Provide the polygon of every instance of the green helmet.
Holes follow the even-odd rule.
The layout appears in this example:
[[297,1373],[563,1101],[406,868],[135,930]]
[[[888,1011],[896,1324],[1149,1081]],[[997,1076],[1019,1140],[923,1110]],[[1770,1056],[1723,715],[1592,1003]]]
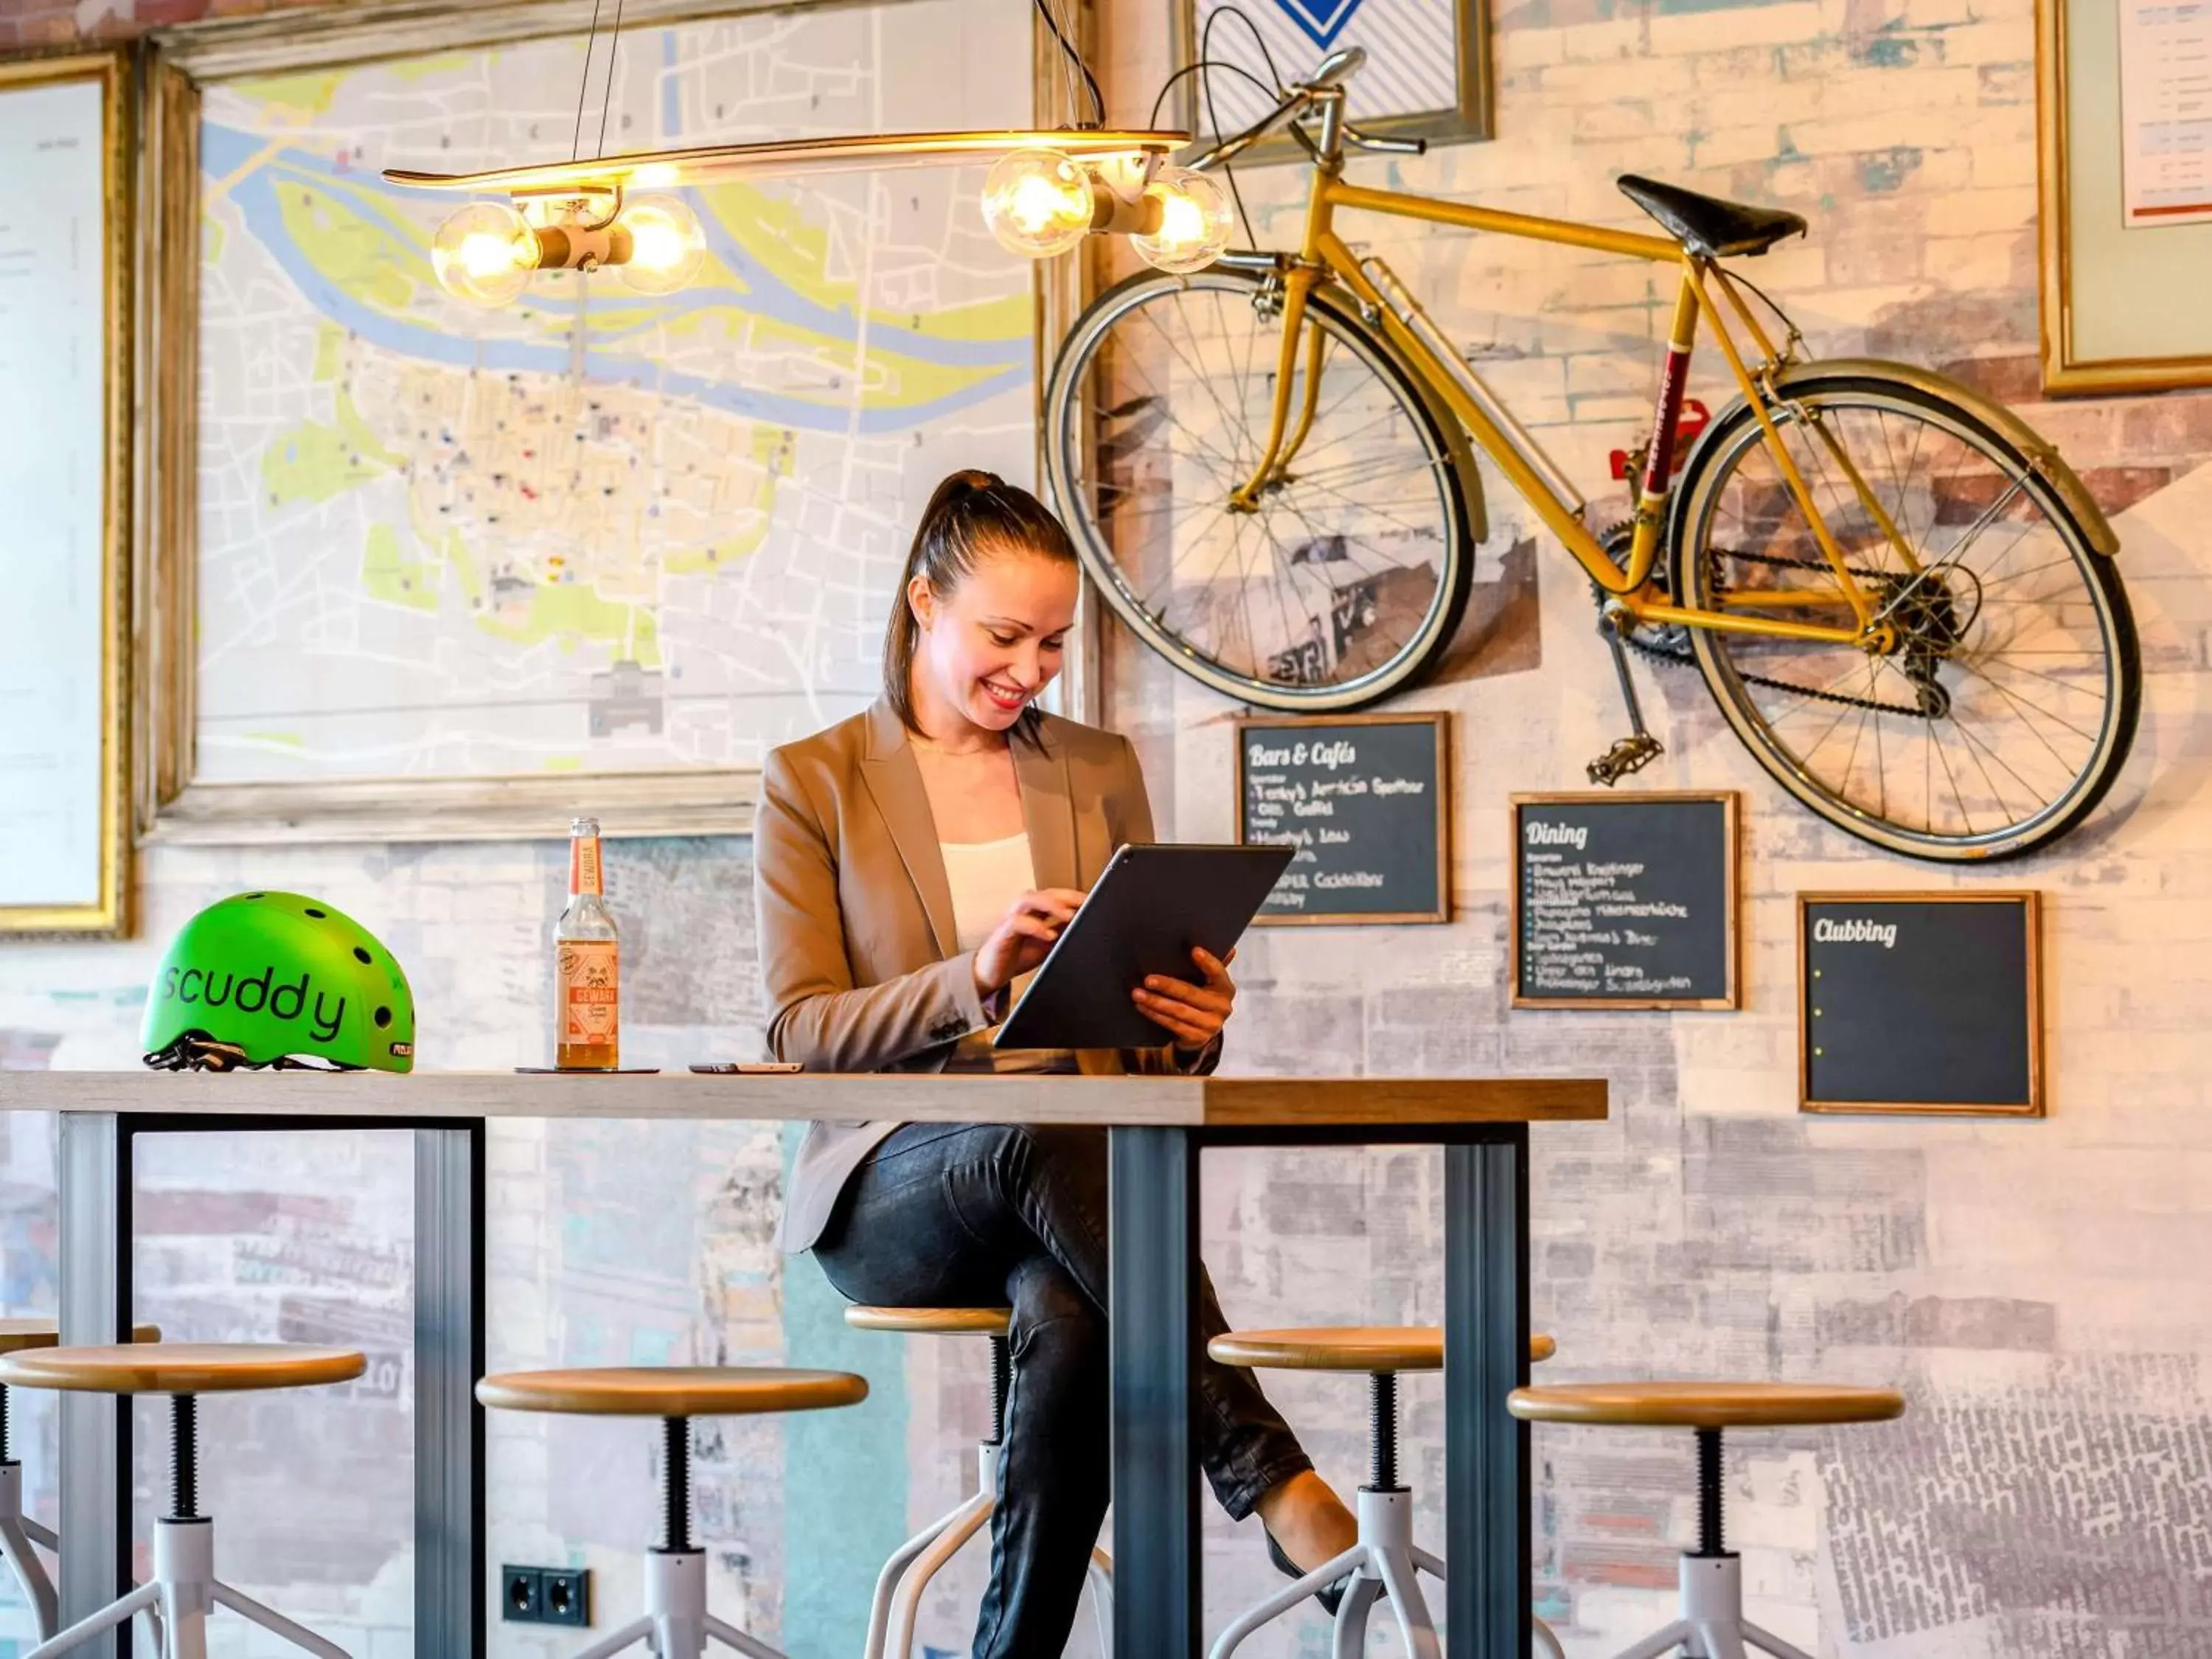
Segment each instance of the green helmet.
[[223,900],[198,913],[173,939],[150,988],[142,1037],[148,1065],[169,1069],[270,1066],[306,1054],[341,1067],[406,1073],[412,1069],[416,1022],[410,987],[398,963],[376,938],[333,906],[292,892],[255,891]]

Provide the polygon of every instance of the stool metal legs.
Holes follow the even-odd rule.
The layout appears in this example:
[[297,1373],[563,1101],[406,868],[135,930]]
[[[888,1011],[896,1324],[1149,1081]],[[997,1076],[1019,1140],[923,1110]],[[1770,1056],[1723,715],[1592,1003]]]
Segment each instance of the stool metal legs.
[[1740,1558],[1733,1554],[1713,1556],[1686,1554],[1680,1560],[1680,1577],[1682,1617],[1669,1626],[1624,1651],[1617,1659],[1657,1659],[1679,1649],[1691,1659],[1747,1659],[1750,1650],[1771,1656],[1771,1659],[1812,1659],[1802,1650],[1744,1620],[1742,1613]]
[[[1355,1496],[1359,1540],[1351,1548],[1243,1613],[1224,1629],[1210,1651],[1211,1659],[1225,1659],[1253,1633],[1300,1606],[1310,1595],[1349,1577],[1334,1625],[1333,1659],[1359,1659],[1364,1653],[1368,1624],[1376,1602],[1385,1595],[1410,1659],[1443,1659],[1440,1640],[1418,1580],[1423,1571],[1442,1583],[1446,1576],[1444,1561],[1411,1542],[1413,1496],[1409,1491],[1361,1488]],[[1563,1649],[1540,1619],[1534,1624],[1536,1646],[1554,1659],[1563,1659]],[[1650,1659],[1665,1649],[1656,1649],[1620,1659]],[[1806,1656],[1777,1651],[1778,1659],[1807,1659]]]
[[213,1562],[213,1522],[207,1518],[158,1520],[154,1541],[154,1574],[148,1583],[33,1648],[24,1659],[52,1659],[143,1612],[155,1631],[155,1644],[161,1659],[207,1659],[206,1620],[216,1606],[223,1607],[318,1659],[349,1659],[343,1650],[215,1578]]
[[[1299,1606],[1310,1595],[1347,1578],[1334,1622],[1333,1659],[1363,1659],[1369,1618],[1377,1599],[1387,1595],[1409,1659],[1443,1659],[1442,1644],[1419,1583],[1420,1571],[1443,1582],[1447,1577],[1443,1559],[1415,1546],[1412,1539],[1413,1493],[1399,1483],[1397,1376],[1391,1371],[1370,1372],[1370,1480],[1356,1492],[1357,1540],[1352,1547],[1240,1615],[1223,1631],[1210,1651],[1210,1659],[1226,1659],[1247,1637]],[[1539,1618],[1531,1623],[1535,1645],[1553,1659],[1564,1659],[1564,1651],[1550,1628]],[[1713,1659],[1746,1659],[1740,1652]]]
[[785,1659],[779,1651],[712,1615],[707,1609],[705,1557],[702,1550],[654,1550],[648,1557],[645,1588],[647,1613],[576,1655],[572,1659],[605,1659],[648,1638],[655,1659],[701,1659],[709,1638],[752,1659]]
[[52,1530],[21,1514],[21,1466],[18,1462],[0,1462],[0,1553],[34,1610],[37,1632],[42,1640],[54,1636],[58,1619],[57,1591],[33,1546],[58,1552],[58,1539]]
[[[907,1659],[912,1652],[921,1604],[931,1581],[988,1522],[994,1510],[1000,1444],[987,1441],[978,1445],[978,1488],[975,1493],[901,1546],[887,1561],[875,1587],[864,1653],[865,1659]],[[1087,1572],[1102,1654],[1112,1652],[1112,1597],[1111,1559],[1103,1549],[1094,1547]]]

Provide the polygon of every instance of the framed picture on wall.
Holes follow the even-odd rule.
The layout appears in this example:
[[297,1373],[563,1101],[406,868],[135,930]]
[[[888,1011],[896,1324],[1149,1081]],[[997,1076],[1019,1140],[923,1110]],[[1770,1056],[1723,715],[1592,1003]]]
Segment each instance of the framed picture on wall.
[[2212,10],[2152,0],[2039,0],[2041,339],[2044,388],[2053,393],[2151,391],[2212,383],[2212,313],[2200,302],[2203,273],[2212,264],[2212,107],[2202,96],[2203,66],[2212,51]]
[[160,458],[149,514],[155,652],[145,808],[161,840],[451,840],[562,835],[576,811],[598,814],[611,836],[744,832],[766,750],[861,710],[878,694],[882,633],[920,511],[945,473],[972,466],[1034,480],[1039,334],[1068,313],[1064,278],[1003,252],[981,218],[981,165],[720,179],[678,188],[705,231],[706,264],[678,293],[641,294],[615,273],[541,272],[508,304],[476,308],[440,289],[429,257],[437,228],[467,200],[388,184],[386,167],[453,172],[590,155],[856,132],[1050,125],[1063,118],[1029,0],[886,0],[768,7],[732,0],[633,0],[615,38],[574,0],[328,9],[197,23],[155,33],[149,149],[160,216],[149,437]]
[[[1264,116],[1277,101],[1268,87],[1303,80],[1329,52],[1355,45],[1366,52],[1365,64],[1347,84],[1346,118],[1360,130],[1383,136],[1425,138],[1435,144],[1493,137],[1488,0],[1171,0],[1176,70],[1174,112],[1181,125],[1205,137],[1242,131]],[[1248,152],[1240,165],[1291,159],[1305,154],[1293,138],[1281,135]],[[1202,62],[1227,66],[1207,72],[1193,67]]]
[[8,505],[0,560],[9,614],[0,642],[0,933],[120,933],[128,925],[128,598],[131,491],[131,295],[128,70],[123,56],[101,52],[0,61],[0,174],[10,182],[0,236],[0,377],[14,410],[0,447],[0,496]]

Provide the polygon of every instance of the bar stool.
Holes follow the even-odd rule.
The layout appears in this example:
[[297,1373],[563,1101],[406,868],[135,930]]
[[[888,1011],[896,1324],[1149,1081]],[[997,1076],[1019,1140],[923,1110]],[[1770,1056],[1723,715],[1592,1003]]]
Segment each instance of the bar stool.
[[1730,1428],[1830,1425],[1892,1420],[1904,1414],[1905,1401],[1894,1391],[1858,1388],[1753,1382],[1625,1382],[1520,1389],[1509,1396],[1508,1409],[1521,1420],[1563,1424],[1688,1428],[1695,1431],[1698,1468],[1699,1547],[1681,1556],[1679,1571],[1681,1615],[1674,1623],[1625,1650],[1617,1659],[1655,1659],[1679,1647],[1699,1659],[1745,1659],[1747,1647],[1779,1659],[1812,1659],[1806,1653],[1743,1619],[1739,1557],[1725,1548],[1723,1528],[1723,1436]]
[[[33,1608],[36,1632],[42,1641],[54,1636],[58,1617],[57,1592],[33,1546],[58,1553],[58,1540],[53,1531],[23,1514],[21,1505],[21,1467],[12,1453],[7,1385],[0,1381],[0,1554]],[[0,1319],[0,1356],[58,1346],[58,1334],[56,1321],[33,1317]],[[139,1343],[159,1342],[159,1327],[141,1324],[133,1328],[132,1340]]]
[[[857,1329],[915,1334],[984,1334],[990,1343],[990,1436],[977,1446],[978,1485],[974,1494],[902,1545],[881,1570],[872,1602],[863,1659],[909,1659],[922,1598],[930,1582],[988,1522],[994,1512],[1012,1366],[1007,1339],[1011,1311],[1004,1308],[923,1308],[853,1305],[844,1310],[848,1324]],[[1094,1545],[1088,1576],[1102,1654],[1112,1652],[1112,1588],[1110,1556]]]
[[588,1368],[495,1374],[477,1382],[476,1398],[487,1408],[524,1412],[660,1418],[665,1449],[663,1479],[664,1543],[647,1556],[645,1613],[574,1656],[573,1659],[603,1659],[645,1641],[657,1659],[701,1659],[708,1637],[753,1659],[785,1659],[776,1650],[713,1616],[707,1608],[705,1553],[693,1543],[690,1528],[690,1419],[694,1417],[777,1413],[855,1406],[867,1397],[866,1380],[842,1371],[759,1367]]
[[[1446,1563],[1412,1542],[1413,1493],[1399,1481],[1397,1383],[1400,1372],[1441,1370],[1443,1361],[1443,1332],[1429,1328],[1330,1328],[1234,1331],[1215,1337],[1208,1344],[1209,1356],[1222,1364],[1261,1369],[1365,1372],[1369,1376],[1370,1404],[1370,1480],[1356,1494],[1358,1539],[1353,1547],[1233,1620],[1210,1649],[1211,1659],[1226,1659],[1247,1638],[1332,1584],[1350,1577],[1335,1616],[1333,1652],[1340,1659],[1363,1655],[1369,1614],[1377,1597],[1387,1595],[1410,1659],[1441,1659],[1441,1643],[1418,1583],[1417,1569],[1443,1580]],[[1534,1621],[1537,1644],[1555,1659],[1565,1659],[1559,1642],[1541,1620]],[[1547,1334],[1531,1336],[1530,1358],[1538,1363],[1553,1357],[1557,1345]]]
[[153,1579],[33,1648],[23,1659],[52,1659],[143,1612],[148,1615],[161,1659],[205,1659],[207,1618],[216,1606],[225,1607],[293,1646],[326,1659],[349,1659],[342,1649],[215,1578],[213,1519],[198,1512],[198,1395],[325,1385],[351,1380],[365,1370],[365,1357],[358,1351],[287,1344],[131,1344],[106,1346],[33,1348],[0,1356],[0,1384],[64,1391],[169,1396],[172,1407],[172,1513],[155,1522]]

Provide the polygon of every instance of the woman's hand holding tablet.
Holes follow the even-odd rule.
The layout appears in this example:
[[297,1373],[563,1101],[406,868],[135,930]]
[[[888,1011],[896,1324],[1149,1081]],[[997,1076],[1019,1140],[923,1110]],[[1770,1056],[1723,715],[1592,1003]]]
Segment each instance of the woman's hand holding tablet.
[[985,1000],[1045,961],[1061,930],[1083,903],[1086,895],[1079,890],[1048,888],[1023,892],[975,954],[974,977],[978,997]]
[[1203,1049],[1219,1035],[1235,1004],[1236,987],[1226,969],[1237,954],[1232,947],[1225,958],[1218,958],[1200,946],[1192,948],[1191,957],[1205,979],[1202,986],[1161,975],[1150,975],[1130,994],[1139,1009],[1172,1036],[1177,1047],[1188,1050]]

